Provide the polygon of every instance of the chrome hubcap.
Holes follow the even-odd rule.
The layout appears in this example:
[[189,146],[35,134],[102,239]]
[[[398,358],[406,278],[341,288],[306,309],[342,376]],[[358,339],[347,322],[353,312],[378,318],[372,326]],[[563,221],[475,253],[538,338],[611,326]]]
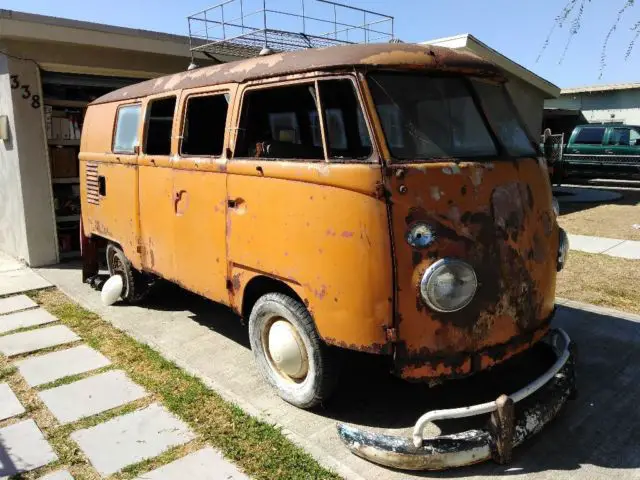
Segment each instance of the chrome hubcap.
[[268,331],[267,342],[268,353],[274,367],[283,375],[296,380],[304,379],[308,371],[308,360],[305,347],[300,337],[291,323],[282,319],[278,319],[272,323]]

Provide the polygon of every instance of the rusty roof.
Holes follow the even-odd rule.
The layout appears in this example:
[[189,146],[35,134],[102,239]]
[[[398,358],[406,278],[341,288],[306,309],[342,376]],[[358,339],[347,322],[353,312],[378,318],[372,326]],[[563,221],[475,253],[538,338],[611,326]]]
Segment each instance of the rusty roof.
[[338,69],[359,66],[369,66],[385,68],[396,68],[421,69],[429,71],[458,72],[500,77],[499,70],[488,62],[466,53],[459,52],[443,47],[397,43],[351,45],[273,54],[191,70],[146,81],[113,91],[95,100],[93,104],[133,99],[169,91],[227,83],[236,83],[263,78],[320,70]]

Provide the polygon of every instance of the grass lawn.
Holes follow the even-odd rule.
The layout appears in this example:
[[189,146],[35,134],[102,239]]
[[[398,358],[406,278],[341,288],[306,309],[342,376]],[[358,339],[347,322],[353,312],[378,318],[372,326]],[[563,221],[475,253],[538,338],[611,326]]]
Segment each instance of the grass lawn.
[[[68,436],[71,431],[99,423],[115,416],[147,405],[153,401],[160,402],[189,425],[198,435],[198,439],[186,445],[172,449],[157,458],[131,466],[113,478],[129,479],[178,458],[207,444],[214,446],[252,478],[267,479],[335,479],[339,477],[320,466],[314,459],[287,439],[278,428],[250,417],[237,407],[226,401],[196,378],[186,373],[150,348],[134,340],[94,314],[80,307],[59,291],[52,289],[30,293],[33,299],[81,336],[83,341],[110,358],[114,368],[124,369],[133,381],[143,386],[150,393],[149,397],[112,411],[70,425],[60,426],[39,400],[34,389],[30,389],[6,359],[0,358],[0,382],[8,382],[27,409],[29,417],[34,418],[60,458],[59,462],[49,469],[67,467],[77,480],[98,478],[79,449]],[[27,479],[36,478],[33,473],[19,477]]]
[[561,215],[558,222],[567,232],[574,234],[631,240],[640,240],[640,229],[633,229],[632,224],[640,224],[640,190],[614,190],[624,196],[620,199],[611,203],[593,204],[561,204]]
[[556,294],[560,297],[617,309],[636,314],[640,314],[640,260],[632,260],[617,258],[600,254],[592,254],[570,251],[565,269],[558,276]]

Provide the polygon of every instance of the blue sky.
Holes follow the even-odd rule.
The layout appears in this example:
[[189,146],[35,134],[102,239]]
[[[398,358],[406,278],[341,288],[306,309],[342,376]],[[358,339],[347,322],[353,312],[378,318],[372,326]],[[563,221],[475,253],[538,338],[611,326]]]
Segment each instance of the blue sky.
[[[640,19],[640,6],[633,7],[625,17],[609,43],[606,68],[600,80],[600,61],[603,41],[624,0],[593,0],[585,12],[580,33],[573,39],[563,63],[559,63],[568,37],[568,25],[562,30],[556,30],[548,48],[540,61],[536,61],[554,20],[564,4],[565,0],[394,0],[350,0],[352,5],[394,15],[396,35],[404,41],[415,42],[463,33],[471,33],[490,46],[535,72],[562,87],[592,84],[640,81],[640,43],[626,62],[625,55],[632,36],[631,26]],[[220,0],[112,0],[106,1],[72,0],[2,0],[2,8],[124,26],[182,34],[187,32],[186,15],[215,4]],[[266,0],[269,8],[299,11],[300,0]],[[324,5],[307,0],[307,14],[332,16],[334,12]]]

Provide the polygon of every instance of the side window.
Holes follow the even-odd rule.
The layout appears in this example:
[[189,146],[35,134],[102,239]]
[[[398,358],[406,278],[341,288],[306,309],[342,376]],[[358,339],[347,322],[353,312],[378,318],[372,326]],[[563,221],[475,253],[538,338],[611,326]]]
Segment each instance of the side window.
[[150,102],[147,108],[147,123],[144,153],[151,155],[163,155],[167,156],[171,154],[171,135],[176,102],[176,96],[154,100]]
[[609,145],[628,146],[630,145],[630,129],[626,128],[613,128],[609,136],[608,143]]
[[223,149],[224,137],[229,101],[229,93],[189,97],[186,104],[186,111],[183,129],[180,153],[184,155],[213,156],[221,156]]
[[321,142],[318,140],[317,117],[314,121],[314,113],[317,115],[315,88],[313,84],[299,84],[288,86],[247,91],[244,96],[237,143],[234,157],[266,158],[275,159],[324,159],[324,153]]
[[585,127],[580,130],[577,135],[573,143],[578,144],[584,144],[601,145],[604,135],[605,131],[605,127]]
[[[338,79],[334,80],[323,80],[319,82],[320,99],[324,115],[328,145],[328,154],[330,159],[343,160],[363,160],[368,158],[372,152],[371,142],[360,104],[352,81],[347,79]],[[319,124],[315,121],[317,132],[314,136],[320,138]],[[317,118],[317,111],[311,114]]]
[[112,148],[113,152],[131,154],[135,153],[135,147],[139,145],[138,136],[138,130],[141,108],[140,104],[122,106],[118,109],[116,123]]
[[640,133],[639,131],[635,129],[631,129],[630,134],[630,145],[633,146],[640,146]]

